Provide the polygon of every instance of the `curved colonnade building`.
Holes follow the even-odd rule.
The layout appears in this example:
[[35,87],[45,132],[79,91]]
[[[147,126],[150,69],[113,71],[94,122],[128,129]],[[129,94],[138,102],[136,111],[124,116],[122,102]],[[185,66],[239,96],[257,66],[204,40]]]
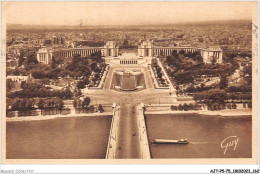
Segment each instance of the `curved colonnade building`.
[[222,63],[223,50],[220,47],[216,46],[218,47],[201,48],[184,46],[182,47],[168,47],[154,46],[152,41],[145,41],[140,45],[138,47],[138,55],[142,57],[150,57],[167,56],[171,55],[173,51],[177,51],[177,54],[180,50],[184,50],[186,53],[191,52],[199,51],[200,52],[202,57],[203,57],[203,62],[206,63],[212,63],[212,59],[214,58],[216,59],[216,63]]
[[[119,55],[119,48],[114,41],[109,41],[102,47],[91,47],[69,48],[59,48],[55,49],[47,48],[41,48],[37,53],[37,60],[42,63],[46,64],[50,64],[53,56],[56,57],[67,58],[71,58],[75,55],[79,55],[80,57],[84,57],[89,56],[94,53],[100,52],[102,57],[111,58],[117,58]],[[212,63],[213,57],[216,61],[216,63],[222,63],[223,50],[219,47],[200,48],[194,47],[166,47],[154,46],[153,41],[143,41],[138,47],[138,52],[137,56],[140,60],[140,58],[149,58],[161,56],[166,56],[171,55],[173,51],[177,50],[177,54],[180,50],[184,50],[187,54],[187,52],[191,52],[200,51],[204,63]],[[133,60],[130,61],[120,59],[120,64],[128,64],[129,61],[132,64],[137,64],[137,61]]]

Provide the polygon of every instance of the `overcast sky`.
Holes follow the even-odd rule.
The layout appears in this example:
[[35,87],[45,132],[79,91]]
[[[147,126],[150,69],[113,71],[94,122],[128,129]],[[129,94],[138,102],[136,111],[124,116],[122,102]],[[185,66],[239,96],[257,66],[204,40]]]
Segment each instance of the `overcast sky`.
[[16,24],[23,24],[66,25],[78,25],[81,23],[84,25],[129,25],[152,24],[167,24],[183,22],[211,21],[220,20],[232,20],[251,19],[252,5],[257,4],[254,2],[5,2],[2,6],[3,13],[6,17],[7,23]]

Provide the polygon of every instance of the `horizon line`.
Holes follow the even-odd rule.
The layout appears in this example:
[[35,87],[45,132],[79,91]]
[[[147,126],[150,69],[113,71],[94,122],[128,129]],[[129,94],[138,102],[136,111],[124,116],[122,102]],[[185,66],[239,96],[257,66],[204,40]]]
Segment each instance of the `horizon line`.
[[66,26],[75,27],[73,26],[87,27],[106,26],[144,26],[161,25],[170,25],[183,24],[187,24],[204,23],[221,22],[241,22],[252,21],[252,19],[233,19],[227,20],[223,19],[225,20],[218,20],[202,21],[182,22],[166,23],[148,24],[126,24],[128,25],[122,24],[102,24],[98,25],[98,24],[93,25],[91,24],[87,25],[85,24],[81,25],[77,24],[58,24],[30,24],[12,23],[6,23],[6,25],[13,25],[30,26],[62,26]]

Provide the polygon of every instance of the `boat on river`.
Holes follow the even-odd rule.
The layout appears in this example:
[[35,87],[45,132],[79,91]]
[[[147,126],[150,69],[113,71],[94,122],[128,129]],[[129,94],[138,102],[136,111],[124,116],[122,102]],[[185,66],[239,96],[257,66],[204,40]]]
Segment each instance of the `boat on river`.
[[165,139],[154,139],[153,144],[189,144],[189,141],[186,139],[173,140]]

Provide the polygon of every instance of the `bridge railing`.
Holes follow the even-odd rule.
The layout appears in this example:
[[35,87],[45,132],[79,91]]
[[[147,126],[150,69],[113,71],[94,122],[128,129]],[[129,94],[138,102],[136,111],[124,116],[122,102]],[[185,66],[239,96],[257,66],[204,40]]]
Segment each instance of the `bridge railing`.
[[139,105],[137,109],[138,109],[138,120],[139,132],[140,142],[141,158],[144,159],[150,159],[151,157],[150,153],[148,137],[147,132],[145,121],[144,114],[144,104],[142,103],[143,104]]
[[119,106],[117,106],[114,102],[113,107],[113,116],[112,118],[110,130],[108,142],[106,154],[106,159],[115,159],[116,157],[115,152],[116,154],[118,134],[119,117]]

